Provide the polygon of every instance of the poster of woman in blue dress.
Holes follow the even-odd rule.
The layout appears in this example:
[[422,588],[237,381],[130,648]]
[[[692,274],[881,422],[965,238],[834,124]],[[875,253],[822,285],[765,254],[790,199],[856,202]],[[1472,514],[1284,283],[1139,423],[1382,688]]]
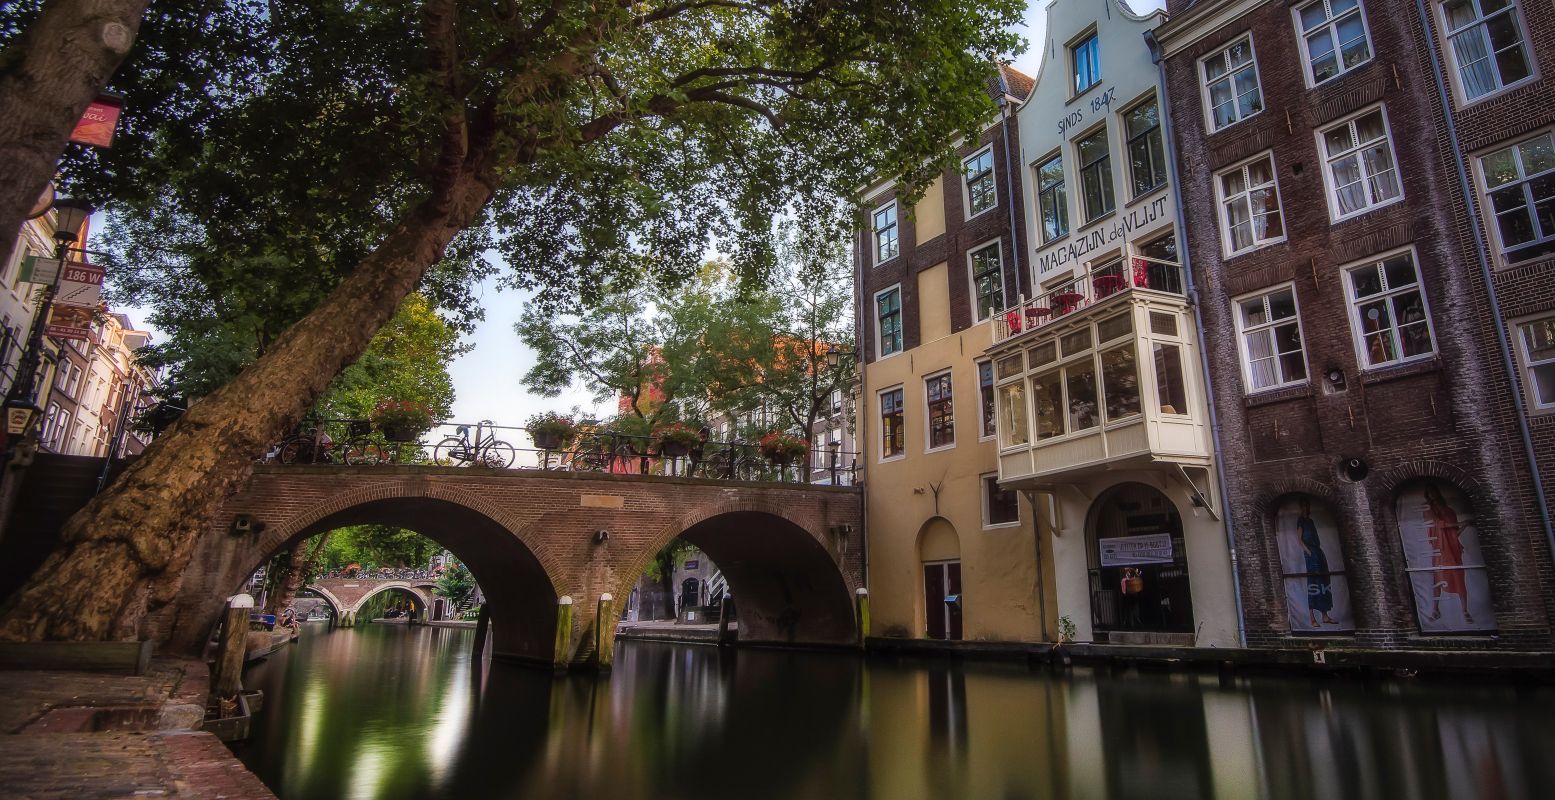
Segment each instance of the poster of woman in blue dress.
[[1292,631],[1311,632],[1353,631],[1354,626],[1345,567],[1333,515],[1325,505],[1306,495],[1291,495],[1282,500],[1276,512],[1277,535],[1285,587],[1289,623]]

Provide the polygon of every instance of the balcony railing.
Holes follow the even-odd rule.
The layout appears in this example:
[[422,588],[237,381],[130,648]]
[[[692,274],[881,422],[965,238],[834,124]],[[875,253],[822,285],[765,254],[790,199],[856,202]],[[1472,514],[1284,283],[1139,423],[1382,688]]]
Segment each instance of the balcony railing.
[[1114,259],[1081,275],[1075,280],[1052,289],[1031,299],[1021,298],[1017,304],[995,315],[993,322],[993,342],[998,343],[1062,320],[1084,309],[1140,289],[1179,295],[1183,294],[1182,268],[1179,264],[1138,255],[1131,255],[1127,258]]

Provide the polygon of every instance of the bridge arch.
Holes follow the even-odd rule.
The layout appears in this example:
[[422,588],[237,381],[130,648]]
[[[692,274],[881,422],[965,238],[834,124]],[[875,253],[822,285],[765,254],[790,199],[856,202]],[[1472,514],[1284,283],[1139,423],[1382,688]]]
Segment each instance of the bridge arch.
[[[330,530],[354,525],[381,524],[412,530],[447,548],[466,565],[482,588],[491,610],[493,656],[551,664],[554,658],[557,594],[544,548],[532,548],[522,534],[506,523],[512,521],[503,509],[474,494],[456,487],[429,483],[408,491],[404,484],[369,485],[330,497],[263,531],[255,549],[259,556],[243,567],[249,573],[270,555],[288,548],[296,542]],[[432,599],[412,581],[390,581],[372,589],[354,602],[344,602],[336,595],[333,603],[339,619],[350,619],[372,595],[396,588],[413,594],[426,610]]]
[[646,546],[623,576],[615,596],[625,597],[657,552],[678,537],[701,549],[720,568],[739,607],[739,640],[744,643],[850,645],[856,641],[857,631],[853,596],[861,581],[845,567],[850,548],[858,546],[861,533],[846,526],[819,530],[791,507],[758,499],[731,496],[721,501],[689,509],[671,520],[646,542]]
[[341,599],[326,587],[315,583],[303,587],[300,591],[310,593],[322,599],[330,608],[336,620],[343,619],[343,613],[345,606]]

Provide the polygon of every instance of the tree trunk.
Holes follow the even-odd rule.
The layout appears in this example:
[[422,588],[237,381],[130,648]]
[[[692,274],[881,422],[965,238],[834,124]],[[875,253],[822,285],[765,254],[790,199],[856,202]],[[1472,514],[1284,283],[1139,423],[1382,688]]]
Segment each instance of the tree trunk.
[[331,532],[324,532],[310,550],[308,538],[298,541],[289,552],[285,568],[286,572],[266,603],[266,613],[279,614],[294,601],[306,580],[308,575],[312,573],[323,553]]
[[12,252],[22,222],[51,179],[73,129],[91,101],[97,97],[132,46],[148,1],[144,0],[55,0],[45,4],[39,16],[0,55],[0,259]]
[[0,611],[0,640],[93,640],[134,638],[145,613],[172,600],[199,534],[209,530],[219,502],[249,476],[254,459],[299,422],[339,371],[360,355],[456,233],[472,222],[492,195],[495,178],[489,164],[465,162],[455,164],[437,192],[412,210],[322,303],[278,339],[270,351],[221,388],[193,404],[183,417],[103,492],[65,523],[59,547]]

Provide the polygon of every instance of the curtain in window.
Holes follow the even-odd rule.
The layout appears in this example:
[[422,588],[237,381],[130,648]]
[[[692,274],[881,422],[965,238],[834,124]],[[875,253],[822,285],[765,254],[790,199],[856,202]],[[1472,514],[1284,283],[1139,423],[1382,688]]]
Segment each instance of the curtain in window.
[[[1452,43],[1459,68],[1460,76],[1466,96],[1473,98],[1486,94],[1496,88],[1493,68],[1483,29],[1477,26],[1455,36]],[[1459,22],[1453,21],[1455,27]]]

